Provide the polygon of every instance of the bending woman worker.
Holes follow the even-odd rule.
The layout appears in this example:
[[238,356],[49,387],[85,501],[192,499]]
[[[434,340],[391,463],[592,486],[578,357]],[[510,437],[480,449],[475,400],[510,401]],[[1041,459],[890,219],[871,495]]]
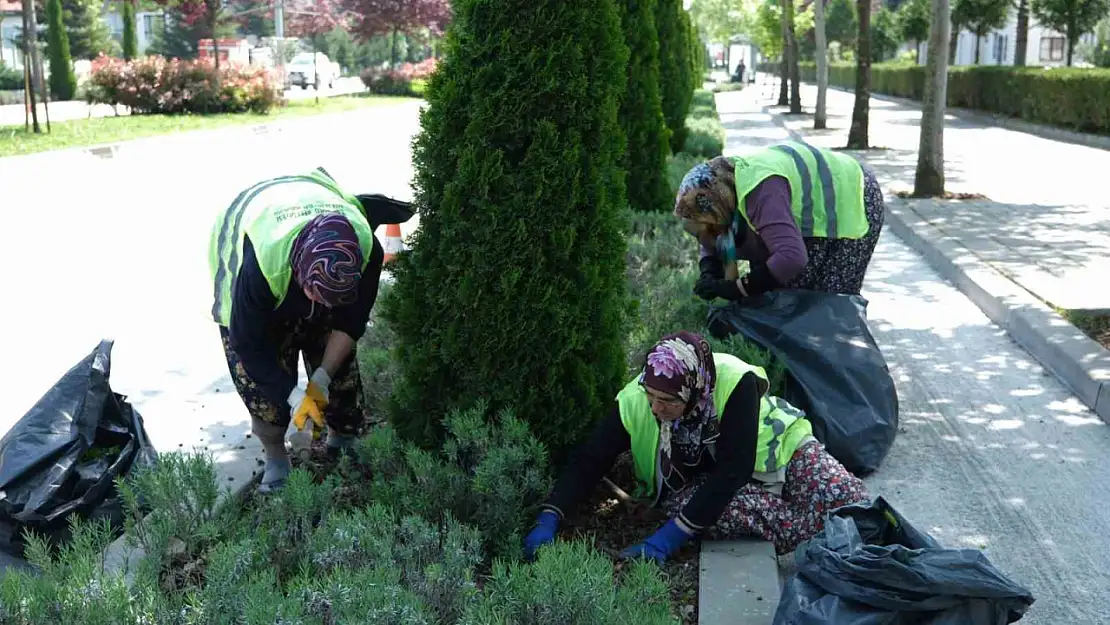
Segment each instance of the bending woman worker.
[[[740,156],[718,157],[694,167],[685,175],[676,198],[675,215],[681,218],[685,229],[700,241],[700,276],[694,291],[704,299],[720,298],[734,300],[784,288],[858,295],[884,222],[884,199],[874,173],[851,156],[799,142],[785,142]],[[737,260],[749,260],[750,272],[742,277],[738,275]]]
[[[292,418],[326,423],[328,452],[336,455],[351,444],[363,420],[362,390],[357,366],[352,365],[353,348],[364,332],[377,295],[384,254],[358,198],[345,192],[321,168],[304,175],[286,176],[260,182],[242,192],[214,223],[208,259],[214,286],[213,319],[218,323],[227,363],[236,388],[251,416],[252,428],[267,455],[261,490],[266,493],[282,486],[291,469],[283,438]],[[302,352],[310,380],[307,387],[297,385],[297,361]]]
[[826,511],[868,499],[865,485],[828,454],[811,433],[812,427],[798,409],[769,394],[765,371],[728,354],[713,353],[703,337],[686,331],[664,337],[649,351],[643,371],[619,392],[613,412],[600,422],[574,462],[567,466],[539,513],[536,526],[525,539],[525,556],[531,560],[540,546],[553,540],[559,524],[589,494],[620,453],[631,450],[638,495],[662,506],[672,518],[649,538],[622,551],[625,558],[646,556],[661,562],[699,533],[718,538],[757,536],[773,542],[778,554],[787,553],[822,529]]

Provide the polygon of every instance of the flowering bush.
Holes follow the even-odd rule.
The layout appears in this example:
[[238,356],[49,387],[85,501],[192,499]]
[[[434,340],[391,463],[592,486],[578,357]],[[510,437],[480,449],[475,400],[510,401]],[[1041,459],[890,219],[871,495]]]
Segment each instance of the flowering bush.
[[369,68],[363,71],[360,77],[366,87],[373,93],[391,95],[415,95],[412,86],[414,80],[427,78],[435,71],[438,59],[430,58],[416,64],[405,63],[391,69]]
[[86,98],[89,102],[128,107],[133,114],[240,113],[244,112],[267,113],[280,102],[280,83],[267,69],[232,64],[221,66],[218,75],[213,64],[204,60],[188,61],[152,56],[126,61],[102,55],[92,62]]

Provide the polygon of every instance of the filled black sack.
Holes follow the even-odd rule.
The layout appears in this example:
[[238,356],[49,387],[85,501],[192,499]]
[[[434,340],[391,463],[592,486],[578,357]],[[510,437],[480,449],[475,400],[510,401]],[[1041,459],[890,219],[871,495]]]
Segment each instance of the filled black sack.
[[783,362],[787,371],[784,399],[805,412],[813,426],[814,436],[824,444],[830,454],[854,474],[865,475],[879,468],[895,439],[898,428],[898,399],[895,385],[884,358],[867,324],[866,311],[867,301],[860,296],[798,290],[778,290],[723,307],[711,307],[707,325],[713,337],[722,338],[737,333],[767,349]]
[[30,528],[57,545],[67,540],[69,516],[76,514],[85,519],[107,518],[114,527],[122,521],[122,509],[113,481],[138,467],[153,465],[157,454],[149,440],[141,417],[125,399],[111,390],[109,382],[112,341],[102,341],[90,354],[75,365],[0,439],[0,550],[17,559],[24,554],[23,530]]
[[872,502],[841,507],[829,515],[822,531],[795,551],[796,573],[787,580],[774,620],[774,625],[1004,625],[1021,619],[1035,600],[1031,593],[996,569],[979,549],[945,549],[932,537],[916,529],[880,496]]

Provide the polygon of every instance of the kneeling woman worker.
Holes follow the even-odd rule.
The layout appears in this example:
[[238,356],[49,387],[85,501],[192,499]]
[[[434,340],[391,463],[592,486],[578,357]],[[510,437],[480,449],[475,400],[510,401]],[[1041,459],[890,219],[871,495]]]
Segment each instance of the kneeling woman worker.
[[[701,274],[694,291],[704,299],[722,298],[736,300],[781,288],[859,295],[884,219],[884,202],[881,189],[872,171],[851,156],[799,142],[785,142],[742,155],[716,158],[691,168],[680,185],[674,210],[687,231],[699,239]],[[742,277],[738,276],[737,260],[749,260],[750,272]]]
[[671,519],[643,542],[624,549],[621,556],[630,558],[645,556],[662,562],[697,534],[718,538],[753,536],[772,541],[779,554],[787,553],[822,529],[825,513],[839,506],[867,500],[866,486],[826,452],[802,413],[785,401],[769,395],[765,371],[728,354],[712,353],[707,342],[697,334],[682,332],[662,338],[647,355],[644,370],[617,395],[617,406],[596,428],[590,440],[579,450],[578,458],[565,469],[538,516],[537,524],[525,540],[525,556],[531,560],[539,546],[553,540],[559,524],[595,486],[621,452],[631,450],[638,495],[664,507]]
[[[214,287],[213,319],[218,323],[229,370],[237,390],[252,417],[252,430],[258,437],[267,457],[262,483],[263,493],[282,486],[291,468],[283,437],[292,419],[327,423],[329,451],[336,453],[349,446],[363,420],[361,383],[352,356],[355,343],[363,335],[377,294],[384,253],[357,197],[342,191],[333,179],[320,169],[304,175],[286,176],[258,183],[244,191],[216,220],[210,244],[209,261]],[[311,379],[306,388],[297,386],[297,361],[302,352]]]

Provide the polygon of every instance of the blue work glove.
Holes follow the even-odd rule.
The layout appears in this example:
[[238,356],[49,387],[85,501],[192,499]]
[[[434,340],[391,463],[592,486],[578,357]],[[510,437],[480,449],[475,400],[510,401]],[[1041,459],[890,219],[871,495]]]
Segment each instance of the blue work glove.
[[692,536],[679,527],[674,519],[671,519],[650,537],[643,542],[624,549],[619,555],[623,559],[650,558],[661,564],[676,551],[689,541]]
[[559,518],[555,513],[549,510],[544,510],[538,515],[536,525],[524,540],[524,555],[526,560],[530,562],[534,560],[538,548],[543,545],[553,541],[559,524]]

